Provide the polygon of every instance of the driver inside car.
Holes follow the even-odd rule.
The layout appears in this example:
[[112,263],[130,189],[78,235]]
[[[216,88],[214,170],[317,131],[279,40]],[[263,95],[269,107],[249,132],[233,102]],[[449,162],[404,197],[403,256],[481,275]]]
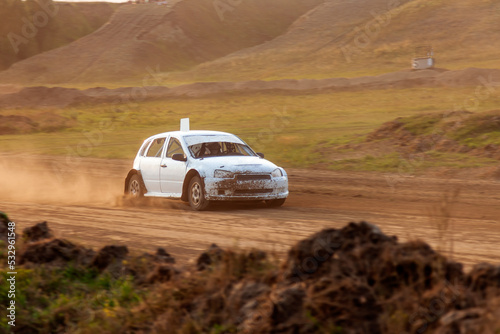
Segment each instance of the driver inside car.
[[205,147],[205,156],[217,156],[221,154],[221,147],[219,143],[217,142],[210,142],[212,143],[207,143]]

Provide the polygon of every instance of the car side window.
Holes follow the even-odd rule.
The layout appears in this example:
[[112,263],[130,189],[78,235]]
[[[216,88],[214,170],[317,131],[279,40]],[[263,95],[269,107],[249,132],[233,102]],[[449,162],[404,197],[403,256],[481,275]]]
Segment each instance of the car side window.
[[148,148],[152,140],[148,140],[150,141],[147,141],[147,144],[146,142],[141,150],[140,155],[141,156],[145,156],[146,152],[146,151]]
[[183,154],[184,156],[184,152],[180,143],[178,139],[174,138],[171,138],[169,142],[169,143],[166,156],[168,158],[173,158],[171,157],[175,154]]
[[150,146],[150,147],[146,155],[148,157],[160,157],[166,138],[156,138],[158,139],[154,139],[154,140]]

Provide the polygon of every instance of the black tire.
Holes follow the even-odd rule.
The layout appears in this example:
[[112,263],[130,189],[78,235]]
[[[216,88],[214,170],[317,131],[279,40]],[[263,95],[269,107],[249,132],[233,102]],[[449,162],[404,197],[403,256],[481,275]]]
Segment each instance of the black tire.
[[194,176],[190,181],[188,189],[188,197],[189,203],[192,209],[196,211],[201,211],[207,209],[210,203],[209,201],[205,199],[205,193],[203,184],[199,176]]
[[144,197],[145,190],[142,179],[139,175],[136,174],[131,177],[127,186],[127,195],[132,198],[135,199],[139,199],[143,197]]
[[265,202],[268,208],[269,207],[280,207],[285,203],[286,199],[287,198],[284,198],[282,199],[266,200]]

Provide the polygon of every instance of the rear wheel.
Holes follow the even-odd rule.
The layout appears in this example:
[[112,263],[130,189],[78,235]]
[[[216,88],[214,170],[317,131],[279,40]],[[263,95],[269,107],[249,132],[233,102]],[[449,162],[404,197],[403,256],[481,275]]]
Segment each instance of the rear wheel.
[[202,182],[199,176],[194,176],[191,180],[189,184],[189,192],[188,197],[190,206],[193,210],[200,211],[205,210],[209,205],[209,201],[205,199],[205,194]]
[[141,178],[136,174],[130,178],[129,183],[127,189],[127,195],[135,199],[143,198],[144,194],[144,189],[145,191]]
[[284,198],[282,199],[266,200],[265,202],[268,207],[279,207],[283,205],[285,203],[286,199],[287,198]]

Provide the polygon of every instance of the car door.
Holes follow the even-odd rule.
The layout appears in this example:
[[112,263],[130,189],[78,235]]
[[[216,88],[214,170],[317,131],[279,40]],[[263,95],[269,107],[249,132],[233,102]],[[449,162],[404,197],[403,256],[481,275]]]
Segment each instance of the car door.
[[161,192],[170,197],[181,197],[183,184],[186,172],[186,162],[173,160],[172,157],[175,154],[182,154],[186,156],[181,144],[177,138],[171,137],[167,146],[166,153],[161,161],[160,176]]
[[144,157],[141,158],[140,167],[142,177],[148,193],[161,193],[160,180],[160,166],[162,158],[162,154],[164,150],[165,143],[167,138],[165,137],[160,137],[154,139],[150,145]]

